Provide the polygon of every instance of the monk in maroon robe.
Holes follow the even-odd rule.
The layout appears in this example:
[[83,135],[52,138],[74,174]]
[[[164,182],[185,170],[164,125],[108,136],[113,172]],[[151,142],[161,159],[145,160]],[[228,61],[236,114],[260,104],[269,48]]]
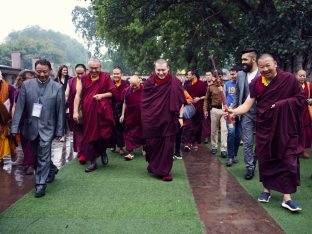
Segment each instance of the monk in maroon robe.
[[[211,121],[210,112],[208,112],[208,114],[207,118],[204,118],[202,126],[202,138],[204,138],[204,142],[206,145],[209,141],[211,134]],[[211,72],[209,71],[207,71],[206,74],[206,80],[205,84],[206,86],[206,90],[213,82],[213,77]]]
[[[20,137],[22,149],[24,157],[23,159],[23,163],[26,167],[25,174],[28,175],[33,175],[36,162],[36,157],[32,149],[31,142],[27,139],[21,134],[20,133]],[[14,100],[14,104],[12,110],[12,115],[14,115],[15,110],[17,101],[22,84],[25,80],[29,80],[34,78],[35,74],[33,71],[27,70],[23,70],[17,76],[15,84],[16,88]],[[24,112],[22,116],[22,121],[24,121],[26,117]],[[24,130],[20,129],[19,131],[21,132]],[[17,161],[13,163],[13,165],[18,161],[20,160],[17,160]],[[19,126],[22,128],[23,126],[24,125]]]
[[250,82],[250,95],[242,105],[232,111],[235,115],[240,115],[246,113],[257,100],[256,125],[256,148],[258,157],[260,180],[263,184],[264,189],[257,200],[261,202],[269,202],[271,196],[269,190],[275,190],[284,194],[283,199],[282,206],[292,211],[298,211],[302,209],[291,199],[291,194],[296,192],[297,187],[300,183],[300,174],[299,157],[302,153],[304,149],[304,130],[302,118],[304,107],[306,103],[303,91],[294,75],[290,73],[281,71],[277,69],[277,64],[271,55],[267,54],[262,54],[258,60],[258,65],[261,75]]
[[191,150],[191,148],[198,151],[198,146],[201,142],[202,136],[202,125],[204,120],[203,105],[204,99],[206,94],[207,88],[204,82],[200,80],[199,74],[195,71],[188,71],[187,75],[189,82],[186,87],[186,90],[193,99],[193,104],[196,110],[195,115],[190,119],[186,121],[186,125],[183,132],[183,136],[184,140],[183,141],[185,145],[184,149],[187,151]]
[[113,82],[110,78],[109,72],[101,72],[101,65],[99,59],[91,59],[88,64],[89,72],[81,78],[81,85],[78,84],[74,104],[74,112],[73,117],[74,121],[78,122],[79,116],[78,109],[80,102],[80,96],[81,98],[81,105],[83,118],[84,148],[86,156],[91,163],[90,165],[86,167],[85,172],[91,172],[97,169],[96,157],[100,155],[103,166],[108,164],[108,158],[106,153],[106,149],[110,143],[110,139],[114,125],[114,119],[112,107],[112,97],[115,92],[115,87]]
[[[124,121],[124,136],[126,147],[127,152],[128,150],[128,155],[124,156],[126,160],[132,160],[134,157],[133,150],[143,146],[144,142],[142,131],[141,116],[141,96],[143,88],[143,84],[140,84],[140,80],[138,76],[134,75],[129,79],[130,87],[127,87],[123,92],[124,101],[123,103],[122,114],[120,118],[120,122],[123,123]],[[144,155],[144,150],[143,153]]]
[[115,94],[113,97],[113,107],[115,123],[115,127],[114,127],[112,135],[112,146],[111,150],[115,152],[116,146],[119,147],[119,154],[124,156],[124,152],[123,147],[125,146],[124,135],[124,124],[120,123],[120,119],[122,111],[123,100],[122,93],[124,89],[128,87],[128,86],[125,80],[122,80],[122,69],[119,67],[115,67],[113,70],[113,77],[112,77],[114,84],[116,88]]
[[183,107],[184,97],[182,83],[174,76],[170,75],[167,61],[159,58],[155,63],[155,72],[144,84],[144,88],[142,92],[142,104],[141,113],[143,136],[147,142],[145,142],[146,158],[148,164],[147,171],[160,177],[165,181],[171,181],[172,177],[170,173],[173,163],[173,152],[175,141],[175,137],[179,129],[183,124]]
[[82,83],[81,82],[81,77],[85,75],[86,71],[86,67],[82,64],[77,64],[75,68],[75,71],[77,76],[72,78],[68,81],[66,90],[65,95],[69,109],[70,116],[69,119],[69,127],[70,129],[73,133],[73,144],[74,152],[78,152],[77,157],[79,161],[81,164],[85,164],[87,160],[84,150],[84,144],[83,140],[84,138],[83,129],[83,125],[81,124],[76,123],[73,119],[74,105],[74,101],[76,93],[77,86]]
[[297,80],[298,78],[299,83],[303,89],[304,90],[304,94],[307,101],[307,102],[304,108],[303,119],[304,128],[305,132],[305,151],[304,149],[303,156],[305,158],[309,158],[309,155],[307,150],[306,149],[311,148],[312,138],[312,134],[311,119],[308,108],[308,105],[312,105],[311,92],[312,92],[311,89],[312,88],[311,83],[306,81],[306,72],[303,70],[299,70],[296,75]]

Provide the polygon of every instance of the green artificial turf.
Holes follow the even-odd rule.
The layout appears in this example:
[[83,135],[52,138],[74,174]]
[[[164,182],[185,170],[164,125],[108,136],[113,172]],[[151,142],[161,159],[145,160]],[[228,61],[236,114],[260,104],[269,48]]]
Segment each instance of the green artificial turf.
[[186,177],[183,160],[175,161],[173,171],[174,180],[170,182],[165,182],[147,173],[145,159],[137,155],[133,161],[126,161],[116,153],[109,153],[110,159],[110,164],[106,168],[98,163],[99,169],[91,173],[84,173],[84,167],[74,160],[60,170],[54,183],[48,186],[45,197],[41,198],[34,198],[34,192],[29,193],[0,215],[0,233],[158,233],[203,233],[204,228],[198,217],[195,203]]
[[[312,216],[312,181],[311,177],[312,171],[312,159],[300,159],[301,181],[301,186],[299,186],[296,193],[292,195],[292,199],[303,209],[302,211],[297,213],[293,213],[284,208],[281,207],[282,200],[283,194],[273,191],[271,193],[271,198],[269,203],[261,203],[266,210],[281,227],[285,232],[290,234],[292,233],[301,234],[312,233],[312,224],[311,220]],[[253,198],[256,199],[262,190],[262,183],[259,182],[259,178],[258,167],[256,168],[255,177],[251,180],[248,181],[244,179],[244,175],[246,171],[245,166],[243,155],[243,146],[240,146],[238,154],[239,163],[233,166],[228,168],[231,173],[235,176],[238,181]],[[218,155],[222,163],[225,165],[227,160],[222,158]],[[311,157],[312,155],[311,151],[310,153]]]

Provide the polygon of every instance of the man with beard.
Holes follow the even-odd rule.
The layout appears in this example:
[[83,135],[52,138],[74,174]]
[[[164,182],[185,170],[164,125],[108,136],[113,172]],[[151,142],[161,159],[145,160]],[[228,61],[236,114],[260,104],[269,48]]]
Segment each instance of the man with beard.
[[299,157],[304,150],[304,143],[301,138],[304,138],[304,129],[302,116],[306,102],[303,91],[298,82],[293,74],[279,70],[276,62],[270,54],[262,54],[258,60],[258,64],[261,75],[252,80],[250,87],[250,93],[243,105],[231,111],[235,115],[241,115],[247,113],[257,100],[256,121],[256,144],[259,166],[259,176],[263,186],[263,190],[258,198],[258,202],[269,202],[271,195],[271,189],[283,193],[283,198],[282,207],[286,208],[293,212],[302,210],[291,198],[291,194],[296,192],[298,184],[300,186],[300,170]]
[[112,102],[114,114],[115,124],[112,135],[112,146],[111,150],[115,152],[116,146],[119,147],[119,154],[124,156],[124,152],[123,147],[125,146],[124,135],[124,124],[120,122],[120,118],[122,113],[122,109],[123,101],[122,93],[125,88],[127,88],[127,84],[126,81],[122,80],[122,74],[123,76],[122,69],[118,66],[113,69],[113,77],[112,77],[116,90],[116,95],[113,96]]
[[155,63],[155,73],[146,80],[142,93],[141,102],[142,100],[141,115],[143,135],[146,141],[146,159],[149,165],[148,166],[147,171],[156,175],[164,181],[172,181],[172,177],[170,173],[173,163],[173,152],[176,135],[179,129],[183,124],[183,107],[184,97],[182,84],[177,78],[169,73],[169,66],[166,60],[162,59],[158,59]]
[[85,172],[91,172],[97,169],[96,158],[100,155],[103,166],[108,164],[108,158],[106,153],[106,149],[109,145],[112,132],[114,125],[114,120],[112,106],[112,97],[115,92],[115,87],[113,82],[110,77],[109,72],[101,72],[101,64],[99,60],[95,58],[91,58],[88,63],[89,73],[82,77],[81,80],[77,87],[74,105],[73,118],[78,124],[79,118],[78,108],[81,100],[81,105],[83,120],[84,148],[87,159],[91,161],[90,165],[85,168]]
[[[238,72],[237,77],[236,87],[234,99],[233,104],[233,109],[236,108],[243,103],[247,98],[249,94],[249,85],[254,78],[260,75],[257,65],[257,52],[254,48],[250,48],[242,51],[242,61],[243,71]],[[249,180],[253,178],[256,164],[256,155],[253,148],[254,144],[255,121],[256,115],[256,104],[254,104],[250,110],[242,116],[241,123],[243,131],[244,139],[244,158],[246,169],[245,179]]]

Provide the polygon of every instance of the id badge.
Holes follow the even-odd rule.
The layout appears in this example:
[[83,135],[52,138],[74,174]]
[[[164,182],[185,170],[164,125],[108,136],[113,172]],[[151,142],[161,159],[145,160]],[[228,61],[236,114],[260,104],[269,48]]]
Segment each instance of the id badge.
[[42,108],[42,104],[38,103],[34,103],[33,107],[32,116],[34,117],[38,117],[38,119],[41,115]]

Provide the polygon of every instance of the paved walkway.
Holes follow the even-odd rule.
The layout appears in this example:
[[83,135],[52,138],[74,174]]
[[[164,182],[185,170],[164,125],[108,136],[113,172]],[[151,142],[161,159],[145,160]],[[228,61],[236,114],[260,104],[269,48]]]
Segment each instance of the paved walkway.
[[[185,153],[184,158],[187,173],[200,217],[205,226],[206,233],[273,233],[275,234],[284,233],[283,231],[258,203],[258,202],[249,195],[245,191],[236,180],[219,161],[216,157],[211,157],[208,150],[205,146],[201,146],[197,152]],[[11,166],[10,157],[6,158],[4,168],[0,168],[0,212],[2,212],[24,195],[32,190],[34,186],[34,176],[27,176],[23,174],[23,168],[20,166]],[[62,143],[58,142],[53,144],[52,153],[54,162],[58,167],[62,166],[73,158],[71,137],[66,142]],[[22,154],[19,148],[17,153]]]
[[206,233],[275,233],[273,234],[285,233],[278,225],[268,214],[260,204],[245,191],[235,178],[217,158],[211,156],[208,150],[205,146],[200,146],[198,151],[194,152],[184,153],[184,160],[189,181],[195,200],[200,217],[205,226]]

